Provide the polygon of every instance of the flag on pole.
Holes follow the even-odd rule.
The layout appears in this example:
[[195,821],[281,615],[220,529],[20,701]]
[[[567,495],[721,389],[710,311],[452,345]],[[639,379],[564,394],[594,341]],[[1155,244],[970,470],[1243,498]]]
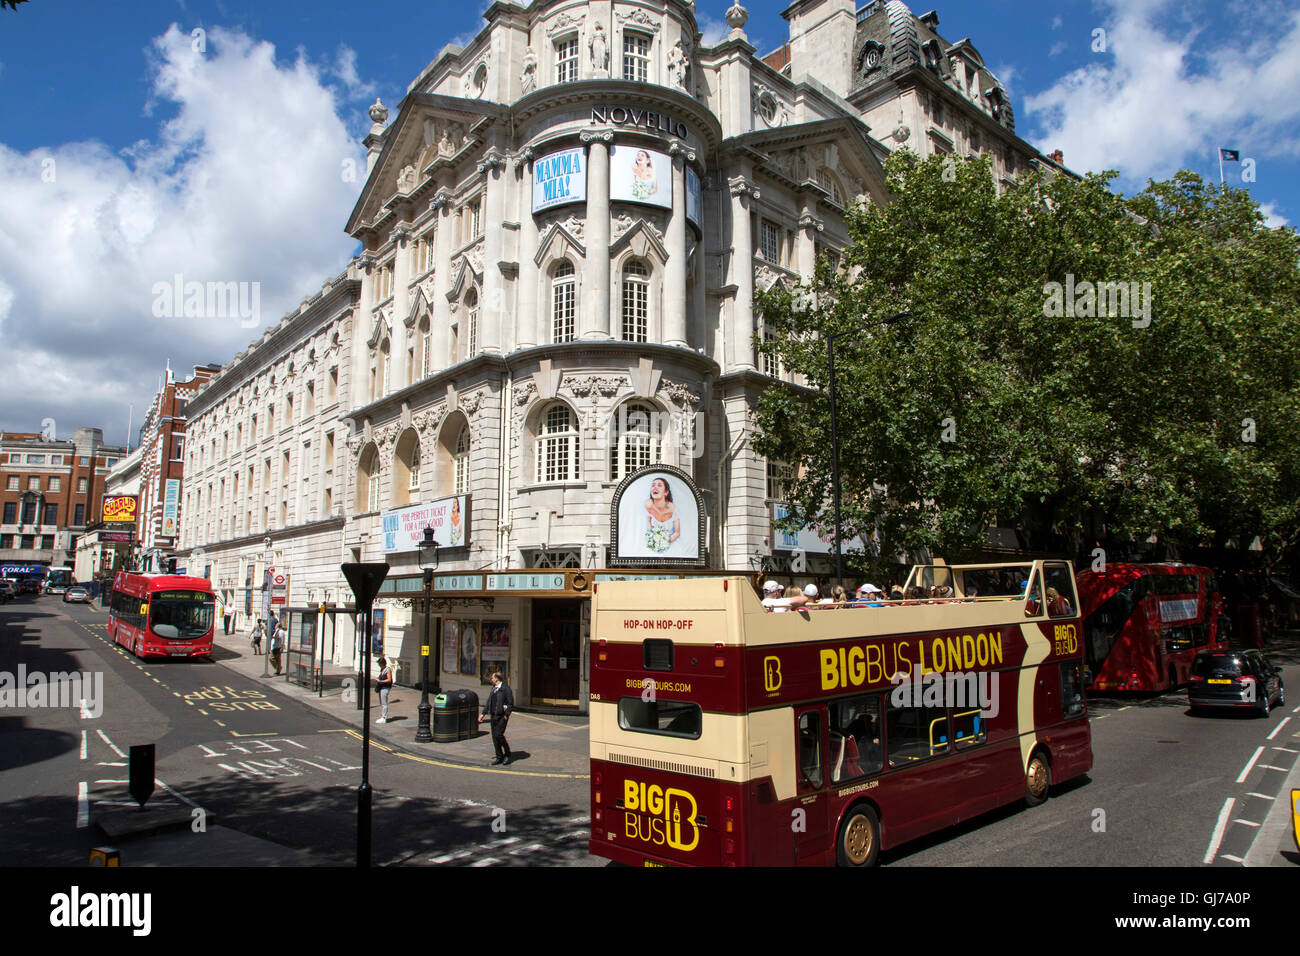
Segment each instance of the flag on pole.
[[1220,148],[1220,157],[1221,161],[1234,162],[1240,162],[1240,155],[1239,150],[1234,149]]

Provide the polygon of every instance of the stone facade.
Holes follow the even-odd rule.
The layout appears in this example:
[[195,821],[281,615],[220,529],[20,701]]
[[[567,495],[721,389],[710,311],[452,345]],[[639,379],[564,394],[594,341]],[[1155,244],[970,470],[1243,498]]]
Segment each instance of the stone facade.
[[[772,562],[771,473],[752,448],[754,403],[782,377],[756,353],[755,291],[811,277],[817,257],[846,245],[845,210],[855,202],[887,202],[881,161],[902,145],[927,154],[940,139],[922,134],[930,104],[943,103],[940,132],[959,120],[1014,156],[1002,176],[1038,155],[1015,136],[1010,105],[968,41],[947,45],[936,34],[937,17],[917,18],[894,0],[855,10],[851,0],[800,0],[785,11],[791,42],[762,58],[744,33],[748,14],[737,3],[725,12],[730,34],[706,48],[690,0],[536,0],[529,6],[497,1],[484,13],[487,25],[464,49],[447,45],[412,82],[394,117],[378,100],[369,112],[367,179],[345,227],[363,249],[344,277],[231,364],[195,403],[187,490],[185,547],[203,547],[220,588],[258,580],[264,535],[313,600],[343,598],[339,561],[388,561],[406,593],[420,569],[415,552],[385,552],[384,517],[395,509],[468,493],[469,538],[439,552],[438,573],[477,575],[533,569],[618,567],[611,545],[611,501],[620,480],[640,462],[679,467],[701,492],[705,569],[755,572]],[[440,619],[460,616],[511,627],[509,680],[535,699],[581,699],[585,684],[564,679],[558,696],[533,687],[542,640],[561,671],[586,655],[556,650],[540,599],[514,594],[439,604]],[[339,403],[264,436],[249,416],[283,404],[287,390],[337,363]],[[411,666],[413,636],[423,628],[416,597],[386,598],[387,652]],[[327,428],[334,434],[333,471],[299,450],[308,440],[318,449]],[[627,410],[673,426],[628,439]],[[241,420],[258,436],[227,454],[230,432]],[[350,307],[336,302],[342,283],[351,291]]]

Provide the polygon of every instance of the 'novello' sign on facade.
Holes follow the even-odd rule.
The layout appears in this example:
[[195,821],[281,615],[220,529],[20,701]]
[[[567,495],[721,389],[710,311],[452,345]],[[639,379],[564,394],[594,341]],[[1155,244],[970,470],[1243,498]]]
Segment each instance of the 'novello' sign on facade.
[[635,126],[666,133],[685,140],[688,135],[688,129],[685,123],[664,113],[646,109],[619,105],[619,106],[596,106],[592,108],[591,124],[609,124],[621,126]]

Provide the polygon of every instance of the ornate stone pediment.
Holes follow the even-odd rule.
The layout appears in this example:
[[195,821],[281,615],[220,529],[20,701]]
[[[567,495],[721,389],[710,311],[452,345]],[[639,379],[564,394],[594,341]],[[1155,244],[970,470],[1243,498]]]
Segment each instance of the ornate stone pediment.
[[622,211],[612,222],[612,240],[610,250],[612,257],[617,258],[625,248],[629,248],[639,257],[655,259],[662,264],[667,262],[668,256],[664,243],[663,232],[650,220],[644,217],[634,217]]
[[626,376],[618,375],[568,375],[562,380],[561,388],[567,388],[574,396],[584,398],[594,393],[606,397],[612,397],[618,394],[620,390],[628,386],[630,382]]

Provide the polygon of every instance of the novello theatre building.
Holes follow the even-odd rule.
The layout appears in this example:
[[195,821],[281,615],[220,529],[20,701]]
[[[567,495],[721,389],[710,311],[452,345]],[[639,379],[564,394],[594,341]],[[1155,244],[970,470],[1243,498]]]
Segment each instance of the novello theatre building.
[[[912,23],[918,63],[925,25],[898,2],[856,8],[839,0],[805,0],[785,10],[792,41],[764,59],[748,40],[744,8],[711,11],[731,31],[706,46],[690,0],[535,0],[528,7],[498,1],[485,12],[486,26],[466,48],[446,46],[416,78],[395,111],[372,105],[367,175],[345,229],[361,243],[359,299],[343,321],[338,448],[329,461],[334,491],[316,526],[332,542],[315,593],[346,593],[332,559],[389,562],[376,641],[398,664],[399,683],[418,682],[424,601],[418,540],[432,526],[438,541],[430,625],[445,687],[481,687],[488,667],[503,666],[521,704],[586,709],[591,588],[614,577],[787,572],[797,548],[810,575],[827,566],[829,547],[815,535],[773,534],[786,470],[754,452],[753,408],[760,395],[789,377],[756,353],[764,327],[753,306],[756,291],[812,275],[818,255],[834,255],[847,244],[843,215],[853,201],[884,202],[882,159],[903,140],[877,140],[865,117],[884,109],[898,125],[904,89],[894,86],[855,106],[849,95],[884,80],[893,56],[865,56],[868,27],[888,40],[895,21]],[[248,527],[249,540],[285,539],[293,529]],[[908,135],[921,153],[926,139],[907,105]],[[202,411],[190,427],[207,441]],[[190,539],[211,557],[221,546]]]

